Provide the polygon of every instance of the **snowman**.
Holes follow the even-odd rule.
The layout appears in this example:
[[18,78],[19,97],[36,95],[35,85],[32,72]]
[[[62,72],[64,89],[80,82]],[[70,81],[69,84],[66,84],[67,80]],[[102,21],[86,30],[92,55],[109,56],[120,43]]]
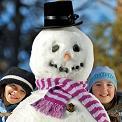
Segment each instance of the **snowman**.
[[30,60],[30,66],[33,73],[35,73],[37,90],[34,91],[28,98],[21,102],[18,106],[8,118],[6,122],[110,122],[109,118],[104,108],[98,100],[91,94],[87,92],[85,83],[92,69],[94,60],[93,51],[93,46],[91,40],[82,32],[75,26],[82,23],[82,22],[75,23],[75,21],[78,17],[78,15],[73,14],[72,1],[58,1],[56,2],[48,2],[44,4],[44,26],[40,33],[36,37],[33,43],[32,48]]

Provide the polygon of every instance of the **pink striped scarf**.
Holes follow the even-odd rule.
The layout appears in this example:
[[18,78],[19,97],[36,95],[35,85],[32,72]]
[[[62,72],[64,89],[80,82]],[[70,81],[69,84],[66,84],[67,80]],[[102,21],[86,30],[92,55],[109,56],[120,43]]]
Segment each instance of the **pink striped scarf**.
[[61,118],[63,117],[66,110],[66,105],[71,98],[77,98],[86,108],[95,119],[98,122],[109,122],[109,121],[106,114],[105,110],[103,108],[96,99],[94,99],[92,95],[83,87],[86,86],[82,83],[84,82],[80,83],[76,82],[69,79],[63,78],[54,78],[56,79],[51,78],[47,78],[45,79],[40,79],[36,80],[36,85],[38,89],[43,90],[48,89],[48,91],[46,95],[42,98],[31,105],[35,108],[35,109],[41,112],[54,117]]

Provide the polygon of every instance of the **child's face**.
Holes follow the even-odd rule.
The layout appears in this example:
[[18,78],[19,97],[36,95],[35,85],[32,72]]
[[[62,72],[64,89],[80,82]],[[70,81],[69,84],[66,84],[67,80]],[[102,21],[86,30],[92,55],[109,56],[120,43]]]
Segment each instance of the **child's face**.
[[13,84],[9,84],[5,86],[5,93],[4,91],[5,101],[4,99],[5,105],[6,105],[19,103],[26,95],[26,91],[19,85],[12,83]]
[[106,80],[102,80],[97,82],[93,85],[92,89],[92,93],[99,99],[102,104],[106,104],[110,102],[114,97],[115,91],[115,87],[110,81]]

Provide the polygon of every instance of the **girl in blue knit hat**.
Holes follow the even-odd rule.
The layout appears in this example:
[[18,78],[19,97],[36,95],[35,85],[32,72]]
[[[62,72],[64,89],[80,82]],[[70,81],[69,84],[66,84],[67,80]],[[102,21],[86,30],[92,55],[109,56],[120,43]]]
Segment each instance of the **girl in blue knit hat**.
[[8,115],[9,116],[13,110],[17,105],[20,102],[28,96],[29,96],[31,92],[35,87],[35,76],[33,75],[34,74],[23,69],[21,69],[17,67],[14,67],[10,68],[0,81],[0,122],[5,122]]
[[98,98],[103,105],[107,111],[110,117],[111,121],[112,122],[121,122],[122,120],[121,118],[122,114],[122,95],[119,93],[117,93],[117,82],[115,74],[113,70],[107,66],[97,66],[97,67],[93,69],[89,77],[87,82],[88,84],[88,90]]

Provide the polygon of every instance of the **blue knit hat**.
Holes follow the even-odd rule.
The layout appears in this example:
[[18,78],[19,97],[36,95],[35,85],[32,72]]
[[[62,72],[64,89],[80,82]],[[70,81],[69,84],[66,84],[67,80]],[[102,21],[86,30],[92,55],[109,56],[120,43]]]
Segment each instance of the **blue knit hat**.
[[97,66],[97,67],[93,69],[87,81],[88,86],[88,90],[90,91],[93,85],[94,84],[98,81],[103,80],[107,80],[111,81],[114,85],[117,90],[117,82],[115,74],[113,70],[107,66]]

